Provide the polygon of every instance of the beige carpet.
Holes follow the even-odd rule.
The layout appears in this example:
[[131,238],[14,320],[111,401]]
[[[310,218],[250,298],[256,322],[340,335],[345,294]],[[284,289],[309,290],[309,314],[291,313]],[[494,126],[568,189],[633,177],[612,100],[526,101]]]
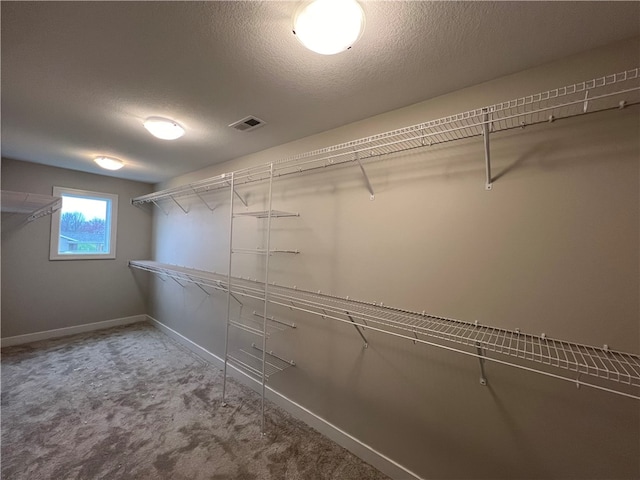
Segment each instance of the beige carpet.
[[2,413],[1,458],[2,480],[133,479],[216,479],[260,480],[277,479],[383,480],[387,478],[372,467],[273,405],[267,404],[267,436],[260,435],[260,398],[256,393],[232,380],[228,383],[229,407],[220,407],[222,373],[147,324],[130,326],[2,349]]

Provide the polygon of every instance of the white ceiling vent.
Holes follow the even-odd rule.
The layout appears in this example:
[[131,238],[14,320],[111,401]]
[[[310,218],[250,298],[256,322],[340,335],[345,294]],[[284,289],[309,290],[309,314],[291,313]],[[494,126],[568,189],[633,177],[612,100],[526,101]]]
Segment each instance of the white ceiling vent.
[[235,129],[240,131],[247,132],[258,128],[264,125],[266,122],[253,116],[248,116],[244,118],[229,125],[231,127]]

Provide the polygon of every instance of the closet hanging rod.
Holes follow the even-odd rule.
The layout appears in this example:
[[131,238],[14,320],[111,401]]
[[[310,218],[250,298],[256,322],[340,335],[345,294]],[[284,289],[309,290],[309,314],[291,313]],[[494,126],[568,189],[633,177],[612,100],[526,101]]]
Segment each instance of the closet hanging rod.
[[[557,120],[590,113],[620,108],[640,103],[640,80],[639,67],[626,71],[480,108],[371,136],[281,159],[274,162],[274,176],[278,177],[305,172],[349,162],[363,161],[371,158],[483,135],[484,124],[489,124],[491,133]],[[131,199],[132,204],[139,205],[159,200],[228,188],[231,172]],[[233,172],[235,186],[269,179],[271,164],[262,164]]]
[[[473,323],[366,302],[269,283],[269,303],[311,314],[321,318],[335,320],[352,326],[355,319],[360,328],[410,340],[415,343],[425,344],[560,379],[640,400],[640,355],[611,350],[606,346],[601,348],[550,338],[543,334],[539,336]],[[225,275],[147,261],[131,261],[129,266],[160,274],[172,273],[187,281],[204,285],[217,285],[220,290],[226,291],[228,279]],[[237,295],[262,300],[265,285],[259,281],[232,277],[232,292]],[[582,374],[600,383],[592,383],[580,378]],[[486,356],[487,352],[498,354],[500,358]],[[510,359],[533,363],[532,367]],[[486,354],[479,355],[477,348]]]

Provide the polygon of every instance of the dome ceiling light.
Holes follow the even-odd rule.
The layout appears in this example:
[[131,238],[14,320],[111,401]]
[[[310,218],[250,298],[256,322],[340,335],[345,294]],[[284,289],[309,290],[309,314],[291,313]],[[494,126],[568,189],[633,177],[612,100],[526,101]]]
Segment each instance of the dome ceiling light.
[[294,17],[293,33],[305,47],[317,53],[325,55],[333,55],[349,49],[360,37],[364,29],[365,19],[364,13],[357,0],[316,0],[304,3],[297,11]]
[[112,171],[118,170],[124,166],[124,162],[118,159],[110,157],[103,156],[99,156],[94,159],[95,163],[96,163],[101,167],[108,170],[114,170]]
[[149,117],[144,123],[144,127],[154,136],[160,139],[167,140],[174,140],[183,136],[185,131],[178,123],[172,120],[159,117]]

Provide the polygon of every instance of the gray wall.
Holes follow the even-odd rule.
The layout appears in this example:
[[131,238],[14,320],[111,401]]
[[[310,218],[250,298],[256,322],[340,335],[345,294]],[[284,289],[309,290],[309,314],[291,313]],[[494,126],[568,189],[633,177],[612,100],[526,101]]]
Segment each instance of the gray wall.
[[[465,320],[584,343],[639,353],[639,111],[637,106],[494,135],[492,147],[495,180],[493,192],[485,192],[482,140],[475,139],[403,154],[367,165],[377,198],[371,202],[357,167],[330,170],[274,182],[274,209],[300,211],[300,218],[273,220],[272,247],[301,249],[302,254],[292,257],[273,256],[270,281]],[[487,364],[489,387],[479,386],[479,366],[474,359],[370,332],[366,351],[355,331],[347,326],[278,309],[272,313],[297,322],[299,328],[271,337],[268,347],[296,360],[297,366],[270,378],[270,386],[425,478],[639,478],[640,410],[636,401],[492,363]],[[470,88],[172,180],[162,187],[186,182],[479,107],[637,66],[640,42],[634,39]],[[169,214],[154,214],[153,255],[158,261],[225,273],[228,249],[228,193],[209,196],[218,207],[211,213],[195,197],[185,200],[189,215],[168,204]],[[155,318],[217,355],[223,355],[225,296],[207,296],[195,287],[181,288],[173,282],[154,280],[150,311]],[[235,247],[263,247],[265,222],[251,219],[236,221]],[[260,261],[250,257],[234,258],[234,275],[262,278]],[[265,187],[256,184],[240,189],[255,210],[264,207]]]
[[[130,205],[130,197],[150,192],[151,185],[141,183],[7,159],[2,159],[2,189],[51,195],[53,185],[115,194],[119,195],[117,239],[117,259],[111,260],[49,261],[49,250],[51,216],[43,217],[18,228],[2,228],[2,338],[143,314],[147,312],[148,280],[144,277],[136,277],[127,266],[128,259],[150,256],[151,234],[151,217],[148,213]],[[3,213],[3,227],[12,225],[14,219]]]

